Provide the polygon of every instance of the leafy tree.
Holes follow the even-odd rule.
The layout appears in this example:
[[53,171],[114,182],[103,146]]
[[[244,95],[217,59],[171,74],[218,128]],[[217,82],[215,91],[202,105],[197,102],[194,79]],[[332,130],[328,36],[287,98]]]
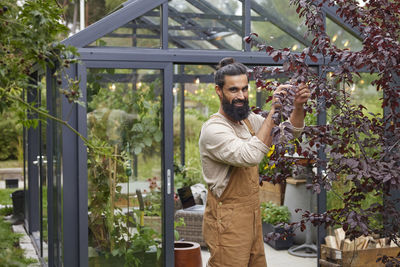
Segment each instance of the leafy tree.
[[4,112],[1,117],[0,122],[0,160],[18,159],[22,159],[21,155],[19,155],[19,151],[22,145],[22,130],[20,126],[16,123],[16,119],[13,118],[14,112]]
[[[0,66],[1,64],[0,73],[0,113],[11,109],[15,110],[17,121],[27,127],[38,125],[38,119],[27,119],[27,112],[39,113],[40,118],[51,118],[65,125],[75,132],[80,135],[65,122],[48,114],[45,109],[26,102],[23,96],[24,90],[38,90],[31,75],[32,66],[36,65],[43,70],[48,66],[52,68],[59,67],[59,70],[54,74],[58,77],[63,73],[63,69],[76,62],[73,58],[76,53],[76,49],[72,47],[67,47],[61,44],[57,41],[66,36],[68,29],[62,24],[60,19],[62,12],[55,1],[41,0],[26,1],[21,4],[11,0],[1,0],[0,5]],[[62,91],[70,102],[77,102],[80,96],[78,81],[69,79],[70,89]],[[61,83],[60,77],[57,82]]]

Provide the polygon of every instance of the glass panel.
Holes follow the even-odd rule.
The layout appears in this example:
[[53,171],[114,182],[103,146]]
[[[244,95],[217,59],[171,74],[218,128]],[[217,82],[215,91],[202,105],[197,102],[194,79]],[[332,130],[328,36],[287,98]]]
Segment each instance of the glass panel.
[[[38,170],[37,177],[32,178],[38,181],[37,185],[38,189],[39,210],[35,211],[39,213],[38,219],[39,230],[31,233],[36,243],[39,250],[38,252],[40,257],[47,261],[48,256],[47,249],[48,248],[47,241],[48,241],[47,236],[48,231],[47,218],[47,189],[46,176],[47,172],[46,149],[46,124],[40,119],[38,126],[34,131],[38,131],[37,140],[32,140],[38,143],[39,147],[35,158],[33,164]],[[46,81],[45,76],[41,75],[40,74],[37,85],[38,95],[35,101],[38,105],[42,107],[46,107]]]
[[[28,190],[29,186],[28,181],[28,130],[25,126],[23,129],[23,164],[24,184],[24,209],[25,223],[26,225],[29,220],[30,215],[29,212],[29,207],[28,202],[29,204],[28,194]],[[26,102],[28,100],[27,95],[27,90],[29,90],[30,89],[25,89],[23,93],[23,98]]]
[[342,49],[347,48],[353,51],[359,51],[362,49],[362,45],[361,41],[356,38],[347,31],[327,17],[326,20],[327,33],[328,35],[331,39],[332,44],[336,45],[338,48]]
[[[257,33],[259,36],[266,44],[278,49],[287,47],[290,48],[294,51],[298,52],[304,49],[304,37],[303,37],[307,30],[302,19],[299,18],[294,7],[290,5],[288,0],[280,1],[282,0],[255,0],[255,2],[252,6],[251,31]],[[252,50],[256,51],[257,47],[253,47]]]
[[133,47],[156,48],[161,48],[160,33],[161,29],[160,22],[160,8],[158,7],[148,12],[144,15],[130,22],[97,40],[88,46],[98,46],[121,47]]
[[[51,185],[53,192],[53,197],[51,201],[53,207],[52,211],[53,227],[53,244],[50,244],[54,257],[54,266],[62,266],[63,258],[63,227],[62,223],[63,219],[63,188],[62,165],[62,129],[60,123],[52,123],[52,151],[52,175],[53,177],[52,184],[48,184],[49,188]],[[60,98],[58,83],[57,84],[55,76],[52,80],[52,84],[51,88],[53,88],[52,97],[52,105],[53,109],[52,112],[55,117],[60,118],[62,113],[61,96]]]
[[213,1],[173,0],[169,2],[169,47],[174,47],[196,49],[217,49],[238,50],[242,50],[242,40],[243,36],[242,29],[242,2],[230,0],[228,1],[219,0]]
[[163,237],[161,223],[162,219],[161,186],[162,177],[161,168],[162,160],[161,156],[162,132],[161,128],[162,114],[163,74],[161,70],[131,69],[88,69],[87,98],[87,114],[88,136],[92,143],[107,145],[102,152],[89,150],[88,156],[89,254],[89,266],[112,266],[110,264],[136,266],[132,263],[140,261],[139,266],[159,266],[161,259],[157,259],[157,253],[162,251],[161,242]]
[[[220,100],[215,92],[214,75],[215,69],[211,66],[205,65],[175,65],[176,74],[174,80],[174,90],[173,88],[174,97],[174,163],[177,168],[175,170],[174,186],[175,190],[185,186],[191,186],[197,183],[204,183],[201,167],[198,144],[199,134],[203,123],[213,114],[219,111]],[[256,106],[256,89],[254,81],[250,81],[249,98],[249,106]],[[182,106],[182,89],[184,94],[184,138],[181,134],[181,122],[182,116],[181,112]],[[190,237],[184,236],[184,239],[190,241]],[[182,155],[182,150],[184,146],[184,155]],[[181,73],[183,67],[184,74]],[[265,103],[266,95],[263,99]],[[178,208],[180,206],[178,200]],[[198,204],[203,204],[199,201]],[[183,229],[182,227],[177,229]]]
[[[214,66],[198,65],[175,65],[174,87],[173,91],[174,95],[174,161],[175,169],[174,184],[175,192],[178,197],[175,203],[175,220],[176,224],[180,224],[180,219],[185,217],[184,213],[180,210],[182,206],[179,196],[178,190],[183,187],[190,186],[195,200],[195,204],[205,204],[200,190],[203,185],[206,189],[202,175],[200,158],[198,144],[199,133],[203,124],[213,113],[218,112],[220,101],[216,93],[213,78]],[[198,222],[194,213],[191,213],[189,220],[185,220],[186,226],[181,225],[175,228],[179,234],[179,238],[183,238],[184,240],[198,242],[202,240],[201,233],[201,223]],[[254,80],[250,80],[249,101],[249,106],[255,106],[257,90]],[[261,97],[261,103],[265,103],[265,99],[271,93],[264,91],[260,91]],[[209,255],[208,251],[203,251],[203,260],[208,259]],[[272,77],[273,80],[278,80],[283,83],[288,78],[278,78]],[[265,109],[269,110],[270,106],[264,105]],[[315,265],[315,261],[311,262],[307,264]],[[182,129],[182,119],[184,123],[184,127]],[[184,105],[184,114],[181,112]],[[182,92],[185,96],[182,100]],[[271,78],[266,76],[265,79]],[[254,66],[247,66],[251,68]]]
[[[40,138],[39,142],[40,146],[39,150],[39,154],[42,158],[38,158],[38,162],[39,168],[38,167],[39,174],[40,210],[40,255],[46,263],[48,260],[48,237],[47,196],[47,169],[46,148],[47,142],[46,123],[40,121],[39,124]],[[44,75],[38,85],[40,92],[40,104],[42,107],[46,107],[46,78]]]
[[[219,99],[215,92],[214,75],[215,70],[213,66],[203,65],[175,65],[174,87],[173,91],[174,97],[174,162],[176,166],[183,165],[176,169],[175,178],[175,189],[188,185],[192,185],[196,183],[203,183],[200,161],[198,150],[198,133],[200,132],[202,124],[214,113],[218,111],[220,103]],[[249,106],[256,106],[257,100],[257,92],[260,92],[259,97],[260,97],[263,108],[269,110],[269,104],[266,106],[265,101],[270,94],[269,92],[258,90],[253,79],[249,81]],[[184,138],[181,134],[181,130],[182,89],[184,94]],[[283,83],[288,78],[280,78],[279,81]],[[183,156],[182,154],[182,147],[186,148]],[[247,66],[251,68],[255,66]]]
[[[341,84],[340,87],[345,86],[346,91],[350,94],[350,104],[357,105],[362,105],[366,107],[363,111],[365,115],[372,119],[372,115],[368,113],[370,112],[377,114],[383,115],[382,104],[382,100],[383,94],[382,90],[378,91],[376,90],[376,86],[371,85],[371,82],[377,78],[377,74],[360,73],[360,77],[354,74],[353,79],[354,83],[350,85],[345,85]],[[327,192],[327,209],[343,208],[343,200],[336,195],[341,196],[350,189],[350,183],[346,179],[346,175],[342,175],[340,179],[332,184],[332,189],[336,192],[330,191]],[[364,201],[362,201],[363,208],[369,207],[370,204],[375,202],[382,203],[382,197],[378,194],[369,194]],[[328,121],[332,121],[332,117],[336,114],[335,110],[330,109],[328,113]],[[378,152],[381,148],[374,148]],[[359,136],[363,139],[363,133]],[[370,150],[366,150],[368,154]]]
[[378,91],[376,90],[376,86],[371,85],[372,81],[378,78],[376,74],[361,73],[360,76],[354,75],[353,79],[354,83],[347,88],[350,90],[352,103],[356,105],[360,104],[366,107],[366,110],[363,110],[366,115],[369,115],[368,112],[371,112],[375,114],[379,114],[383,115],[382,104],[383,93],[382,90]]
[[[174,164],[181,167],[175,169],[174,184],[175,190],[185,186],[190,186],[199,183],[204,183],[202,175],[198,144],[198,139],[202,124],[207,120],[210,115],[217,112],[219,107],[219,100],[215,92],[213,78],[214,69],[206,65],[176,65],[176,70],[179,70],[179,79],[174,78],[175,85],[174,90],[175,105],[174,106]],[[184,140],[181,134],[181,127],[182,89],[184,93]],[[190,237],[182,236],[186,240],[191,241]],[[186,149],[183,156],[180,149]],[[180,72],[184,69],[184,75]]]

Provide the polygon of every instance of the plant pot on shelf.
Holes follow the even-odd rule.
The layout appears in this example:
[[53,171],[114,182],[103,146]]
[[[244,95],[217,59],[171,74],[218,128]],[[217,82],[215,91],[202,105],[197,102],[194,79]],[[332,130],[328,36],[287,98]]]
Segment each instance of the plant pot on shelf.
[[175,241],[174,245],[174,249],[175,267],[202,267],[202,260],[201,255],[200,244],[195,242],[183,241]]
[[293,244],[293,236],[287,236],[285,240],[281,239],[275,240],[268,240],[266,237],[267,234],[272,232],[275,233],[284,233],[285,231],[283,227],[279,227],[268,223],[263,222],[262,225],[263,234],[263,238],[264,242],[268,244],[272,247],[277,250],[282,250],[290,248]]

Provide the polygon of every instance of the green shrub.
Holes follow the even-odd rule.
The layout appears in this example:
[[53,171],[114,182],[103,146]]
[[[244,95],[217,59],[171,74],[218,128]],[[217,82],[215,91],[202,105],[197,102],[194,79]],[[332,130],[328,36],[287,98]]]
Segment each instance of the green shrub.
[[13,210],[13,208],[11,207],[7,207],[0,209],[0,216],[7,216],[12,214]]
[[10,194],[19,189],[13,188],[11,189],[0,189],[0,204],[3,205],[10,205],[12,204],[12,200]]
[[21,127],[17,125],[17,121],[11,112],[3,113],[0,118],[0,160],[18,159],[20,156],[20,151],[19,146],[22,146],[21,137],[22,139],[22,132]]
[[261,203],[261,215],[263,222],[268,223],[274,225],[281,223],[289,223],[291,214],[287,207],[285,206],[279,206],[274,203],[270,201],[269,202],[265,202]]

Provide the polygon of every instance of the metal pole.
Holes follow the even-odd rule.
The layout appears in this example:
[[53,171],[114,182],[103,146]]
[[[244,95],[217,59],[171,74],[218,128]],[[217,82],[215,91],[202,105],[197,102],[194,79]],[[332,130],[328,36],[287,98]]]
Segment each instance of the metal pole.
[[242,15],[243,17],[242,22],[243,34],[244,34],[242,37],[242,46],[244,51],[250,51],[251,49],[250,44],[244,41],[243,38],[244,36],[248,36],[250,34],[251,30],[251,1],[249,0],[244,0],[242,3],[242,8],[243,12]]
[[171,63],[164,68],[164,78],[163,107],[163,143],[162,152],[163,156],[162,167],[163,180],[162,184],[163,202],[163,214],[162,218],[163,224],[163,252],[164,266],[174,266],[174,219],[173,215],[174,204],[173,200],[174,192],[173,167],[173,100],[172,89],[173,83],[172,79],[173,73],[173,64]]
[[83,30],[85,27],[85,0],[80,0],[80,30]]
[[[184,87],[184,83],[180,83],[181,97],[181,104],[180,123],[180,143],[181,161],[181,165],[184,166],[185,164],[185,97],[184,93],[185,89]],[[180,74],[184,74],[184,65],[180,65]]]
[[[317,196],[317,210],[318,214],[326,212],[327,206],[327,196],[325,188],[321,188],[321,192]],[[318,113],[317,121],[317,125],[326,125],[326,119],[327,121],[326,115],[325,98],[318,98],[318,106],[321,106],[324,110]],[[317,245],[318,253],[317,251],[318,266],[320,266],[319,261],[321,252],[320,247],[321,243],[323,242],[326,235],[326,230],[324,226],[318,226],[317,237]],[[326,155],[322,147],[318,151],[318,158],[323,161],[327,160],[326,159]],[[320,166],[317,167],[318,175],[322,175],[323,168]],[[323,68],[319,65],[318,71],[320,75],[325,75],[325,73],[321,73]]]

